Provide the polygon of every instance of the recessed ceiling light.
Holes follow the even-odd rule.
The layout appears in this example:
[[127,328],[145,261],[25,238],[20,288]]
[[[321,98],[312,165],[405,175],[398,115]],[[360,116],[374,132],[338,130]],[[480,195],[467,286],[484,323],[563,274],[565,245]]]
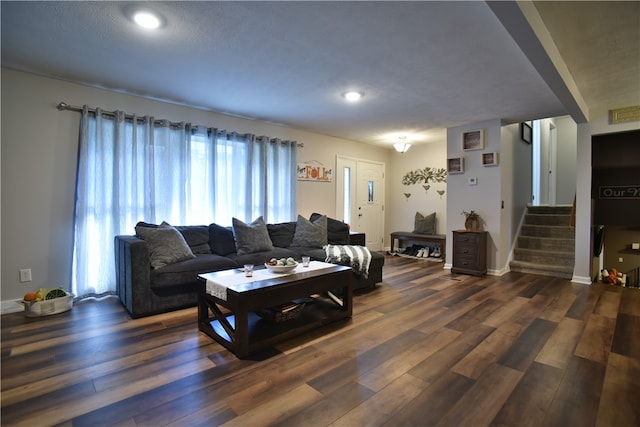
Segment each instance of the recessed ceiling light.
[[161,23],[160,18],[156,15],[148,11],[138,11],[134,13],[133,18],[134,22],[140,26],[146,29],[156,29],[160,27]]
[[361,99],[364,95],[364,93],[356,91],[350,91],[343,93],[343,97],[348,101],[353,102],[355,102]]

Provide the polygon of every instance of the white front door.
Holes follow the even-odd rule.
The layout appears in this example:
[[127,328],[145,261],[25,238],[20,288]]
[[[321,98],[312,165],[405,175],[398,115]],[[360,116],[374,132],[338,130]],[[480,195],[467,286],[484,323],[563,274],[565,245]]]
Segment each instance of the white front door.
[[369,161],[337,157],[337,188],[336,195],[337,217],[350,224],[352,231],[365,233],[367,247],[371,250],[380,251],[383,247],[383,234],[384,228],[383,213],[384,207],[383,203],[384,197],[384,164]]

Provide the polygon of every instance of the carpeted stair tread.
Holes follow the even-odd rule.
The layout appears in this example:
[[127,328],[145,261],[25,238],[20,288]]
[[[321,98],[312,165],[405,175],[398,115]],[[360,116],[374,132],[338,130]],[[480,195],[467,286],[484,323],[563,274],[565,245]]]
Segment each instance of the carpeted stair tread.
[[558,205],[556,206],[528,206],[527,213],[534,214],[557,215],[570,215],[572,210],[572,205]]
[[517,247],[525,249],[554,250],[565,251],[569,251],[573,252],[575,249],[575,238],[555,238],[549,237],[527,236],[519,235],[517,242]]
[[571,279],[573,276],[573,264],[569,265],[544,265],[523,261],[517,261],[515,260],[510,262],[510,267],[511,271],[515,271],[527,273]]
[[575,230],[569,226],[571,217],[572,206],[566,205],[564,206],[528,206],[527,211],[516,242],[516,246],[513,251],[513,259],[510,263],[510,270],[535,274],[567,278],[572,278],[575,261]]
[[514,251],[514,259],[522,261],[531,262],[548,265],[560,265],[573,264],[575,261],[575,257],[574,252],[531,249],[515,248]]
[[540,225],[561,226],[568,227],[570,223],[570,214],[562,215],[535,214],[526,214],[524,223],[528,225]]
[[566,226],[535,225],[523,224],[521,228],[520,236],[541,237],[564,238],[574,238],[574,230]]

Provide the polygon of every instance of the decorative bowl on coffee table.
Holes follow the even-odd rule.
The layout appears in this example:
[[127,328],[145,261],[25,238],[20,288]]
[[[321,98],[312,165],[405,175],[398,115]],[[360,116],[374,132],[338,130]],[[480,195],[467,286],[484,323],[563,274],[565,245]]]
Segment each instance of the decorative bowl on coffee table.
[[274,273],[282,274],[284,273],[288,273],[294,270],[298,265],[297,261],[295,264],[283,265],[271,265],[267,263],[265,263],[265,267],[267,268]]

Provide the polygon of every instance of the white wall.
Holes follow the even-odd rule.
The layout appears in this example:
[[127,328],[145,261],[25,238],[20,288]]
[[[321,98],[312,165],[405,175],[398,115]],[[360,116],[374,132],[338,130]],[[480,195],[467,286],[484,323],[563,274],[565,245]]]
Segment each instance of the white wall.
[[501,155],[502,189],[502,199],[504,206],[502,210],[502,247],[507,251],[506,258],[501,258],[498,267],[502,266],[502,272],[508,271],[508,263],[513,245],[516,238],[523,215],[532,199],[532,144],[525,143],[520,136],[520,124],[510,124],[502,127]]
[[556,204],[569,205],[573,204],[576,191],[576,180],[575,182],[577,163],[577,125],[570,116],[560,117],[555,119],[555,123],[557,131],[557,165]]
[[[240,132],[296,140],[305,144],[297,153],[300,162],[314,160],[335,168],[336,154],[386,163],[391,152],[387,149],[260,122],[232,117],[186,107],[93,88],[6,69],[1,69],[2,144],[1,161],[2,205],[1,218],[2,223],[1,244],[2,248],[0,299],[4,301],[20,298],[32,288],[61,286],[70,289],[71,259],[78,131],[80,114],[69,111],[59,112],[55,107],[61,100],[73,105],[87,105],[108,110],[121,109],[128,113],[146,114],[175,121],[184,121],[234,130]],[[315,211],[335,215],[335,183],[334,183],[299,182],[297,189],[298,212],[306,216]],[[33,282],[20,283],[18,269],[31,268]]]
[[[385,208],[385,221],[388,232],[384,239],[389,247],[389,232],[400,231],[413,231],[414,225],[415,213],[419,212],[424,215],[436,212],[437,234],[447,234],[446,204],[448,195],[447,188],[447,183],[429,183],[430,187],[426,192],[421,183],[407,186],[402,184],[402,177],[409,172],[427,167],[436,168],[446,168],[446,143],[444,132],[441,140],[417,146],[413,145],[407,153],[398,153],[394,150],[390,149],[389,163],[387,168],[386,185],[387,204]],[[440,196],[436,190],[445,190],[444,195]],[[404,193],[412,193],[408,200],[404,195]]]
[[[484,229],[489,232],[488,238],[487,261],[488,269],[493,273],[501,270],[508,253],[508,248],[504,248],[501,239],[501,205],[502,187],[501,166],[486,167],[482,165],[481,156],[484,152],[501,152],[501,120],[490,120],[482,122],[448,129],[447,134],[447,154],[448,158],[464,156],[464,173],[448,175],[447,196],[447,245],[446,266],[450,268],[452,261],[452,231],[458,229],[464,229],[465,218],[460,212],[473,210],[479,213],[484,222]],[[484,128],[484,150],[463,151],[462,144],[462,133]],[[469,185],[469,178],[476,178],[478,185]]]

